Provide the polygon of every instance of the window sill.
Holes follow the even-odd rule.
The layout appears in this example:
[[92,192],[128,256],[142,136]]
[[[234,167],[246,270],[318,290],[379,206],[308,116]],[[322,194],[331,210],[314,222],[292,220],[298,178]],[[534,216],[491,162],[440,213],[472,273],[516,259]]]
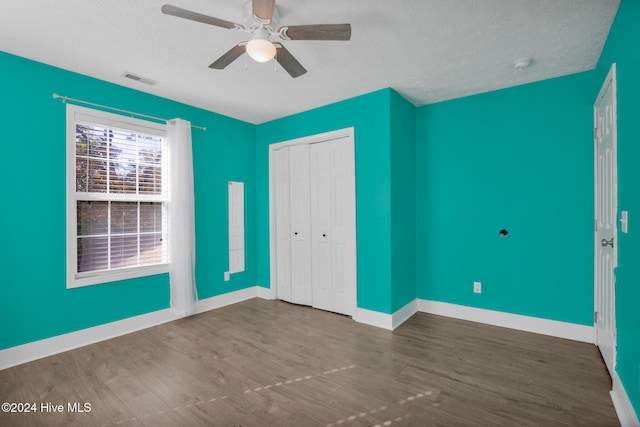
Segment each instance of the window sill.
[[140,267],[126,268],[116,270],[95,272],[77,273],[72,277],[68,277],[67,284],[67,289],[71,289],[76,288],[125,280],[165,273],[169,273],[169,264],[161,264],[157,265]]

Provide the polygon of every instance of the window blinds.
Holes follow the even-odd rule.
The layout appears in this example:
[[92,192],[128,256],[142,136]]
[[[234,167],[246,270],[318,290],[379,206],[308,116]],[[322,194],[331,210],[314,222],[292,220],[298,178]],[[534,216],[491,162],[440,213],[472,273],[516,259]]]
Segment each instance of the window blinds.
[[75,188],[77,223],[77,273],[108,270],[166,263],[168,259],[165,203],[167,199],[167,186],[164,177],[164,156],[163,149],[165,142],[163,137],[91,122],[76,121],[75,166]]

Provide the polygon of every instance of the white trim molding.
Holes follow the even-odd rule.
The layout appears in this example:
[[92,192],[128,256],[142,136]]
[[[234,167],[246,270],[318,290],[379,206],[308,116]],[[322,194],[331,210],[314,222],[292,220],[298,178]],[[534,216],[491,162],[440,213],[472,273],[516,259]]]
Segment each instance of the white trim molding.
[[195,309],[195,314],[197,314],[216,309],[257,297],[257,286],[254,286],[212,297],[197,301]]
[[357,322],[389,330],[394,330],[414,315],[417,311],[417,300],[415,299],[408,303],[403,307],[392,314],[387,314],[361,308],[357,308],[353,318]]
[[[170,308],[152,312],[100,325],[5,349],[0,351],[0,370],[1,370],[60,353],[148,328],[179,319],[185,317]],[[257,297],[268,299],[271,294],[269,289],[254,286],[247,288],[198,301],[195,305],[195,314],[201,313]]]
[[417,303],[418,311],[486,324],[514,329],[562,338],[583,342],[594,343],[594,327],[590,326],[552,320],[503,312],[477,308],[442,302],[418,299]]
[[414,299],[403,307],[392,314],[392,329],[394,330],[401,325],[415,314],[418,310],[417,299]]
[[178,319],[179,317],[169,309],[161,310],[77,331],[5,349],[0,351],[0,370],[8,368],[91,344],[120,336]]
[[422,312],[513,329],[589,343],[594,343],[594,326],[583,325],[509,313],[423,299],[415,299],[392,314],[388,314],[361,308],[357,308],[353,319],[357,322],[390,330],[394,330],[410,318],[417,312]]
[[392,315],[376,311],[360,308],[358,307],[352,317],[354,321],[372,326],[389,330],[393,330],[393,322]]
[[260,286],[256,286],[256,296],[259,298],[269,300],[275,300],[276,298],[274,293],[272,289],[271,288],[267,288]]
[[617,415],[622,427],[636,427],[640,426],[640,422],[631,402],[619,377],[616,372],[611,374],[612,380],[612,390],[610,393]]

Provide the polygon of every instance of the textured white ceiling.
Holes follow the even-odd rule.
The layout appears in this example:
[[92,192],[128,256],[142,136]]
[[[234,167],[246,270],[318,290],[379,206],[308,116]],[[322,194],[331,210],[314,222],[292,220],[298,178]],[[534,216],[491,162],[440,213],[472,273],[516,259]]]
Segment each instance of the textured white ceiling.
[[[592,69],[596,65],[619,4],[619,0],[278,0],[282,25],[329,23],[352,23],[351,41],[289,41],[283,43],[309,72],[294,80],[274,61],[264,64],[255,63],[245,55],[222,71],[209,69],[208,65],[241,40],[247,40],[246,33],[206,25],[162,14],[159,9],[165,3],[234,22],[241,22],[244,0],[4,0],[0,16],[0,50],[254,123],[260,123],[384,88],[391,87],[417,106]],[[149,86],[121,77],[126,71],[157,81],[157,86]],[[514,70],[513,61],[530,57],[533,65],[521,71]]]

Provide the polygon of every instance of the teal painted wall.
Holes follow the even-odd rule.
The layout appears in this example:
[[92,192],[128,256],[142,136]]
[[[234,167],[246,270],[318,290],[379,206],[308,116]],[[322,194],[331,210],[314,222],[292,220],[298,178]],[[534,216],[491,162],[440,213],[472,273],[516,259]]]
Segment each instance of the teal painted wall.
[[[421,107],[417,111],[417,297],[426,299],[592,326],[593,308],[593,189],[592,115],[594,71],[564,77]],[[473,294],[473,281],[483,282],[482,294]],[[498,232],[504,228],[510,233],[502,238]]]
[[[207,127],[207,140],[200,144],[194,143],[194,189],[196,205],[196,235],[197,253],[196,274],[198,297],[202,299],[218,295],[256,285],[256,266],[255,255],[256,251],[255,214],[256,186],[255,171],[255,126],[247,123],[204,112],[205,116],[210,115],[214,118]],[[228,282],[223,281],[223,273],[228,270],[228,181],[240,181],[245,183],[245,272],[231,274]]]
[[638,48],[640,37],[640,1],[622,0],[616,17],[597,67],[597,83],[593,95],[594,101],[612,64],[617,63],[618,141],[618,208],[629,212],[629,234],[618,233],[619,264],[616,273],[617,371],[637,414],[640,414],[640,311],[638,307],[640,300],[640,223],[640,127],[640,52]]
[[[165,118],[181,117],[208,128],[207,132],[193,130],[193,138],[197,247],[197,281],[200,298],[255,285],[255,221],[253,203],[255,196],[255,126],[181,104],[0,52],[0,92],[4,97],[2,116],[4,124],[0,176],[3,198],[0,220],[2,229],[0,289],[0,350],[14,346],[169,307],[169,275],[160,275],[70,290],[66,290],[65,177],[65,105],[51,97],[54,92],[71,97]],[[230,178],[247,182],[247,273],[233,275],[231,282],[223,282],[223,273],[227,268],[227,208],[226,183]]]
[[[592,220],[593,192],[592,103],[611,63],[618,63],[619,147],[619,207],[630,212],[630,233],[620,234],[617,279],[618,372],[637,412],[640,407],[640,313],[634,306],[640,299],[640,233],[635,232],[634,212],[640,212],[640,200],[636,187],[640,179],[640,128],[635,124],[640,113],[640,55],[638,51],[640,3],[623,0],[596,70],[418,108],[414,108],[390,88],[257,126],[0,52],[0,89],[5,96],[3,145],[0,183],[3,193],[0,291],[0,349],[162,309],[170,305],[167,274],[70,290],[65,287],[65,121],[64,105],[50,97],[53,92],[151,115],[185,118],[209,131],[193,130],[193,146],[196,201],[197,281],[200,299],[256,285],[269,287],[268,144],[348,127],[355,127],[358,254],[358,307],[392,314],[415,297],[587,325],[592,325],[593,297]],[[227,268],[227,184],[229,180],[245,181],[247,270],[223,282],[223,273]],[[483,281],[483,294],[472,294],[472,281]],[[51,188],[35,195],[44,180]],[[502,227],[509,231],[507,238],[497,235]],[[19,159],[28,158],[28,169]]]
[[395,92],[391,90],[390,97],[390,121],[391,131],[390,135],[391,193],[391,266],[392,270],[391,287],[392,299],[391,312],[395,312],[416,298],[416,207],[415,198],[416,190],[415,107]]
[[270,281],[269,254],[269,231],[268,148],[270,144],[349,127],[355,127],[356,195],[358,307],[391,314],[391,224],[390,141],[390,102],[391,90],[386,89],[260,125],[257,129],[256,179],[258,183],[256,213],[258,280],[260,286],[269,287]]

